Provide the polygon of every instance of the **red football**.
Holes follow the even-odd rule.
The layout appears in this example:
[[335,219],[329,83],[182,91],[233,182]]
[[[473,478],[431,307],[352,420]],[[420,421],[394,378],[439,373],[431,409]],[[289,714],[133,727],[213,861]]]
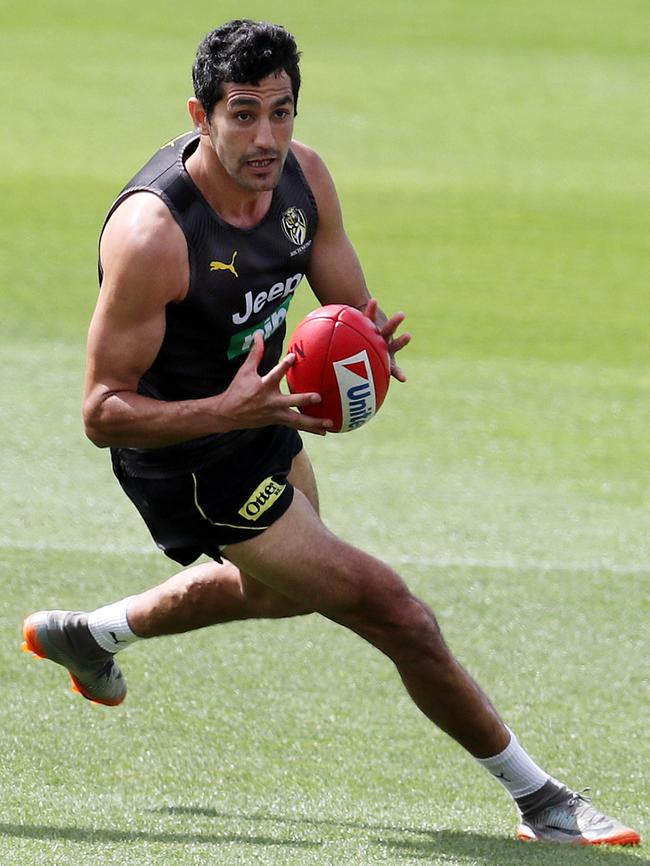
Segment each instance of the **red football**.
[[329,418],[335,423],[331,432],[345,432],[356,429],[371,419],[381,407],[388,389],[390,378],[390,360],[386,342],[369,319],[356,309],[345,305],[328,305],[311,312],[297,327],[289,340],[288,351],[295,354],[296,360],[286,375],[289,387],[293,393],[317,392],[323,397],[321,403],[303,408],[302,412],[314,417]]

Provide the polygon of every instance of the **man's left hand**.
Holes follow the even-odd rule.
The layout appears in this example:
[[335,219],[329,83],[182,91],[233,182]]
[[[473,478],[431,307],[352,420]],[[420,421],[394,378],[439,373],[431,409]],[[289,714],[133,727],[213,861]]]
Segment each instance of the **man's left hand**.
[[399,312],[388,318],[379,307],[376,298],[371,298],[362,310],[365,316],[373,322],[386,341],[390,357],[390,371],[392,376],[401,382],[405,382],[407,377],[395,361],[395,353],[403,348],[411,341],[411,335],[407,333],[394,337],[395,332],[406,316],[403,312]]

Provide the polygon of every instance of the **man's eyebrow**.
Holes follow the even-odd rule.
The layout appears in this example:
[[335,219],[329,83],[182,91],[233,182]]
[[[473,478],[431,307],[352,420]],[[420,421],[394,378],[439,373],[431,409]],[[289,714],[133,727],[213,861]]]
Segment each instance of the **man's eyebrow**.
[[[259,98],[246,96],[237,96],[228,102],[229,108],[235,108],[260,105],[259,104],[261,100]],[[293,105],[294,101],[292,94],[287,94],[275,100],[271,107],[275,108],[287,104],[287,103]]]

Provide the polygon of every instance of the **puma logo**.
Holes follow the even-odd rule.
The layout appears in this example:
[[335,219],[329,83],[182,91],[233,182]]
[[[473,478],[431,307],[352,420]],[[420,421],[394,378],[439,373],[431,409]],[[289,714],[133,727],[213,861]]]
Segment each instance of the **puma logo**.
[[238,274],[234,266],[234,262],[238,252],[234,250],[230,264],[219,261],[210,261],[210,270],[215,271],[224,270],[229,271],[236,277],[238,277]]

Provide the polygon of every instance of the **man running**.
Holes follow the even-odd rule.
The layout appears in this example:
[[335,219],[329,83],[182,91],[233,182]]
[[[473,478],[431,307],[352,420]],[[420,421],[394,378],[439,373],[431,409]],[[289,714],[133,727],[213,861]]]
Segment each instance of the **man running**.
[[[520,838],[587,844],[635,844],[638,833],[600,813],[582,796],[552,778],[528,756],[477,684],[449,652],[433,614],[389,566],[331,534],[319,517],[316,481],[298,431],[324,435],[332,424],[295,411],[319,400],[318,394],[286,395],[279,386],[295,357],[281,355],[287,311],[299,283],[305,276],[320,304],[343,303],[364,311],[388,342],[394,378],[404,381],[394,355],[408,343],[408,335],[395,336],[404,315],[385,316],[370,296],[358,258],[344,230],[337,193],[323,160],[310,148],[292,138],[300,84],[299,57],[293,37],[279,25],[234,20],[209,33],[199,47],[193,71],[195,94],[188,104],[194,130],[164,145],[123,190],[108,214],[100,244],[101,291],[89,333],[84,409],[86,433],[98,447],[111,447],[115,474],[165,554],[186,567],[204,553],[212,561],[187,568],[160,586],[89,613],[44,610],[26,618],[23,634],[27,648],[68,668],[76,688],[89,700],[115,706],[124,700],[127,688],[114,654],[136,640],[235,620],[319,613],[359,634],[393,660],[413,701],[430,720],[455,739],[509,791],[521,813]],[[246,509],[264,491],[264,508]]]

